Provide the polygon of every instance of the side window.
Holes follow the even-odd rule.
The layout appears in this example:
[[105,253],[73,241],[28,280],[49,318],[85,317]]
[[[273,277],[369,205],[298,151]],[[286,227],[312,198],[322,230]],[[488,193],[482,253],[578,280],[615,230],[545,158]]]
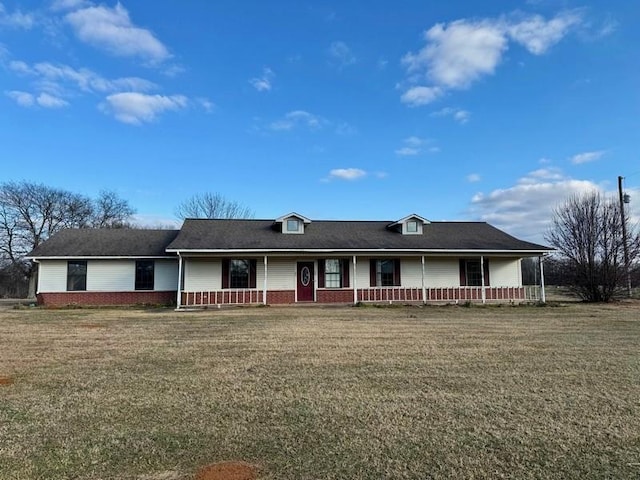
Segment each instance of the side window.
[[484,275],[484,286],[490,286],[489,271],[489,259],[485,258],[484,261],[484,273],[482,270],[482,265],[480,259],[460,259],[460,286],[473,286],[475,287],[482,286],[483,278]]
[[326,259],[325,262],[325,288],[338,288],[342,287],[341,282],[341,263],[339,259]]
[[135,290],[154,290],[154,261],[136,261],[135,284]]
[[68,261],[67,278],[67,291],[86,291],[87,262],[86,261]]
[[401,286],[400,259],[372,259],[370,267],[370,284],[372,287],[377,286]]
[[249,260],[230,260],[230,275],[229,282],[230,288],[249,288]]

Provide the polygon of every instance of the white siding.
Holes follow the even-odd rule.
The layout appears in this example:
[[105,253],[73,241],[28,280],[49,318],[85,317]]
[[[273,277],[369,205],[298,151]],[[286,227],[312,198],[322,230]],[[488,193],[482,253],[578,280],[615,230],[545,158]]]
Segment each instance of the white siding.
[[[135,291],[135,260],[87,260],[87,291],[116,292]],[[38,291],[44,293],[65,292],[67,284],[67,260],[45,260],[40,262],[39,273],[39,284]],[[178,265],[176,260],[155,260],[155,289],[160,291],[175,290],[177,286]]]
[[400,277],[402,287],[413,287],[422,288],[422,269],[421,258],[401,258],[400,262],[401,278]]
[[[296,288],[296,259],[278,258],[268,258],[267,272],[268,290],[292,290]],[[262,289],[264,284],[264,269],[263,260],[259,260],[257,271],[257,288]]]
[[520,260],[511,258],[508,259],[494,258],[489,259],[490,282],[491,286],[500,287],[517,287],[521,286]]
[[155,260],[154,285],[154,289],[157,291],[173,291],[177,290],[178,280],[178,264],[177,260]]
[[[357,282],[356,287],[359,288],[366,288],[370,287],[370,257],[357,257],[356,274],[356,278]],[[351,274],[354,272],[350,272]]]
[[222,269],[222,265],[219,259],[212,260],[208,259],[188,259],[184,261],[184,291],[209,291],[220,290],[222,287],[221,281]]
[[428,288],[451,287],[460,287],[459,259],[455,258],[433,258],[425,258],[425,286]]
[[91,260],[87,262],[87,291],[109,291],[113,292],[130,291],[134,291],[135,281],[135,261],[129,260]]
[[44,260],[39,263],[38,281],[39,285],[38,289],[38,293],[43,293],[62,292],[66,291],[67,281],[67,261],[49,260]]

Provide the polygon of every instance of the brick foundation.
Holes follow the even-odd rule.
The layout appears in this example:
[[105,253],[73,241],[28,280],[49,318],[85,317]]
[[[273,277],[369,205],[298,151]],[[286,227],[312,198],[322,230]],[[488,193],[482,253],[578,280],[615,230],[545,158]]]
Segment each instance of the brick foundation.
[[280,290],[278,291],[267,291],[267,304],[291,304],[295,303],[295,290]]
[[317,289],[317,302],[330,304],[331,303],[354,303],[354,293],[353,289]]
[[146,304],[151,305],[171,305],[175,304],[177,292],[173,291],[137,291],[133,292],[71,292],[39,293],[37,296],[38,304],[45,306],[56,306],[79,305],[94,306],[109,305],[113,306],[126,305]]

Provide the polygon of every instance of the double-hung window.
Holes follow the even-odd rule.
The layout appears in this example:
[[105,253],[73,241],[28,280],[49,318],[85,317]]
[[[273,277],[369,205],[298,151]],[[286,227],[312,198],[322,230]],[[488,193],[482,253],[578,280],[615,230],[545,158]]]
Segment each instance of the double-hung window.
[[482,262],[478,259],[460,259],[460,282],[461,286],[483,286],[483,274],[484,276],[484,285],[489,286],[489,269],[488,264],[489,260],[485,258],[484,261],[484,273],[482,267]]
[[379,286],[401,286],[400,269],[400,259],[372,259],[370,265],[370,284],[372,287]]
[[349,259],[330,258],[332,259],[318,259],[318,288],[349,288]]
[[237,289],[256,288],[256,260],[250,259],[225,259],[222,263],[222,288],[225,289],[230,288]]
[[154,290],[154,260],[145,260],[143,261],[136,261],[135,280],[135,290]]
[[341,282],[341,263],[339,259],[326,259],[325,262],[325,288],[338,288],[342,287]]
[[87,268],[87,261],[69,261],[67,267],[67,291],[82,291],[86,290]]

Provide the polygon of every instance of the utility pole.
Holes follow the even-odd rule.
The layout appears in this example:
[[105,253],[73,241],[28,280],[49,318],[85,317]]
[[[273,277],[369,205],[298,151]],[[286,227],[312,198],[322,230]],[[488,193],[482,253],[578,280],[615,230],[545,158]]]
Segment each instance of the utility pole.
[[627,288],[627,293],[629,298],[633,297],[632,296],[632,292],[630,271],[629,256],[627,237],[625,213],[624,204],[627,197],[623,193],[622,182],[624,177],[618,175],[618,184],[620,208],[622,228],[622,233],[624,257],[625,265]]

